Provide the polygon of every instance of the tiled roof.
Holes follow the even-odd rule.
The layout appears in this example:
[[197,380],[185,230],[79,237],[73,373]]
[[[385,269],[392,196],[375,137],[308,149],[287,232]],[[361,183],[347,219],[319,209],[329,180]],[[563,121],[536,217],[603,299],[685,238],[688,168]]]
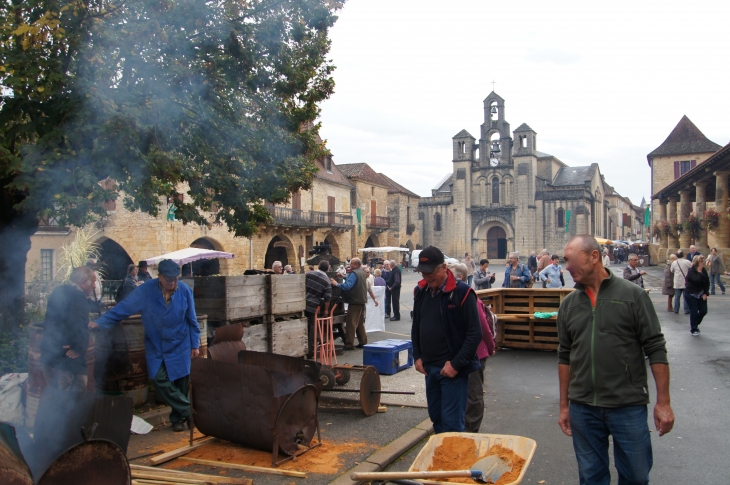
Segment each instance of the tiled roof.
[[323,160],[316,160],[315,162],[319,170],[315,175],[315,177],[324,180],[346,186],[354,189],[354,186],[348,179],[339,169],[332,161],[331,168],[331,172],[328,172],[325,168]]
[[514,132],[531,131],[535,132],[534,131],[534,130],[525,123],[524,123],[518,127],[518,128],[514,130]]
[[474,139],[474,138],[469,132],[464,129],[463,128],[458,134],[451,138],[461,138],[468,137]]
[[450,173],[441,180],[435,189],[437,193],[451,193],[451,186],[453,177],[453,173]]
[[540,158],[545,158],[550,157],[555,158],[554,156],[543,152],[537,151],[536,150],[537,157]]
[[714,153],[722,147],[711,141],[684,115],[680,121],[662,144],[646,156],[650,166],[652,157],[690,154],[699,153]]
[[420,196],[402,186],[390,178],[380,172],[379,175],[391,186],[388,190],[388,194],[394,194],[398,193],[410,196],[416,198],[420,198]]
[[337,166],[340,170],[348,179],[359,180],[386,187],[390,187],[390,184],[377,173],[366,163],[354,163],[352,164],[342,164]]
[[586,181],[590,181],[593,177],[594,172],[597,167],[597,163],[590,166],[574,167],[562,167],[558,172],[552,185],[555,186],[567,186],[584,185]]

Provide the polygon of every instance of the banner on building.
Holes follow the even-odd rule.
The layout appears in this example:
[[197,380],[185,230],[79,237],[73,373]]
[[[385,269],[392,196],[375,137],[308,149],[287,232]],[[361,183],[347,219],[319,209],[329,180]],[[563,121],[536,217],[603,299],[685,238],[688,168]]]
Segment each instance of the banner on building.
[[570,222],[571,216],[571,212],[572,211],[568,210],[566,212],[565,218],[566,216],[565,227],[565,233],[568,233],[569,231]]

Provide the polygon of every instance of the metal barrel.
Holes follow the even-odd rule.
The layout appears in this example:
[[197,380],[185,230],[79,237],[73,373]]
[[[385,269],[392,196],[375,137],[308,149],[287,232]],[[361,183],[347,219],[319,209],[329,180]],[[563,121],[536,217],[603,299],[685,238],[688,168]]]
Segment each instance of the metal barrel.
[[149,383],[144,344],[144,328],[140,315],[135,315],[124,320],[111,329],[100,333],[97,343],[95,353],[97,365],[95,375],[97,388],[106,393],[121,393],[133,399],[135,406],[144,404],[148,398]]

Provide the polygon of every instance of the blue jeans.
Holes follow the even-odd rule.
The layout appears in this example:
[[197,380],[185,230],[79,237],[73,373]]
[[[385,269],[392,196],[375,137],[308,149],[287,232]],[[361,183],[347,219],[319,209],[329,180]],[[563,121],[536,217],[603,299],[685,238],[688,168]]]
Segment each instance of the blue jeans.
[[608,452],[609,445],[608,436],[613,436],[614,460],[619,477],[618,485],[645,485],[649,483],[649,473],[652,467],[653,459],[650,436],[647,420],[647,405],[626,406],[615,408],[606,408],[570,402],[570,423],[572,431],[573,444],[578,464],[579,474],[579,484],[584,485],[610,485],[609,457]]
[[[472,287],[473,278],[474,278],[473,274],[472,274],[468,276],[467,283],[470,286],[468,287]],[[723,291],[724,293],[724,288]]]
[[675,296],[673,306],[674,304],[674,312],[679,313],[680,300],[683,300],[684,304],[683,305],[684,311],[685,313],[689,312],[689,309],[686,297],[684,297],[684,289],[675,289]]
[[465,428],[465,416],[468,393],[468,374],[458,375],[453,379],[440,375],[441,367],[426,364],[426,393],[429,416],[433,424],[435,433],[452,432],[463,432]]
[[711,285],[710,290],[710,294],[715,294],[715,280],[717,280],[717,284],[718,284],[723,294],[726,292],[725,287],[721,280],[720,276],[722,276],[718,273],[716,274],[710,274],[710,279]]

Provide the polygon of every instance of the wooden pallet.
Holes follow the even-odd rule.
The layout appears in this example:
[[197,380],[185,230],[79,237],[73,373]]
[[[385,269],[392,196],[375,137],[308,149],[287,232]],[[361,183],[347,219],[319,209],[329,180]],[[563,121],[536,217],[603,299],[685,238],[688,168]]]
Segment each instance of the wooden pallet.
[[556,350],[558,345],[556,317],[545,319],[538,319],[533,316],[535,312],[558,312],[561,301],[574,289],[516,288],[499,288],[497,289],[481,290],[477,291],[477,296],[487,304],[492,306],[492,311],[498,315],[497,336],[497,345],[502,347],[541,350]]

